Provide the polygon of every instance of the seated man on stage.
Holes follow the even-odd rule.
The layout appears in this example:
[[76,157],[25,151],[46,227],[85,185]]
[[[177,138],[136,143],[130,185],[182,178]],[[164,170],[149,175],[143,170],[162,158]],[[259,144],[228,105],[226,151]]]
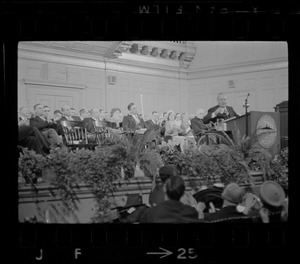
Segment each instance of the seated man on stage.
[[63,136],[64,134],[63,129],[59,121],[58,122],[59,118],[55,118],[55,116],[50,114],[50,110],[49,106],[44,106],[43,109],[44,113],[44,117],[49,124],[50,124],[53,129],[55,129],[58,135]]
[[83,123],[84,126],[87,130],[87,132],[92,133],[94,133],[96,131],[95,126],[97,126],[97,123],[103,122],[103,125],[106,126],[106,122],[100,120],[100,112],[98,108],[94,108],[90,110],[91,116],[89,117],[84,118]]
[[137,108],[135,104],[134,103],[130,103],[127,108],[129,110],[129,114],[126,116],[124,116],[122,126],[123,124],[123,130],[126,131],[134,131],[138,130],[142,128],[146,128],[146,126],[143,119],[138,116]]
[[46,119],[44,115],[43,105],[39,104],[34,105],[35,117],[31,118],[30,121],[30,126],[35,127],[46,137],[52,147],[63,147],[63,143],[62,139],[57,133],[54,128],[53,124],[49,123]]
[[215,106],[209,109],[208,108],[208,113],[203,119],[204,124],[207,124],[211,122],[215,123],[219,118],[225,120],[229,118],[241,116],[239,114],[234,111],[233,107],[227,105],[226,95],[222,93],[219,93],[217,97],[218,103],[219,104]]
[[[70,108],[70,106],[69,105],[65,105],[61,107],[61,110],[62,116],[60,120],[61,121],[81,121],[80,117],[78,116],[73,116],[72,114],[76,113],[75,112],[74,108]],[[71,110],[72,109],[74,110]]]
[[79,116],[82,122],[85,118],[91,117],[90,116],[90,114],[87,108],[82,108],[81,110],[80,108],[79,115]]
[[31,150],[33,150],[38,154],[45,156],[49,154],[50,146],[44,135],[40,133],[40,132],[37,128],[29,126],[29,121],[31,117],[31,115],[27,108],[23,107],[21,107],[19,111],[18,126],[19,130],[18,145],[25,147]]
[[157,112],[155,111],[153,111],[150,116],[150,119],[146,121],[145,122],[146,127],[149,128],[154,128],[158,126],[159,116]]
[[204,114],[204,110],[200,108],[200,109],[197,110],[196,115],[195,117],[191,119],[191,129],[192,129],[195,136],[202,134],[205,131],[211,128],[209,124],[204,124],[203,120]]

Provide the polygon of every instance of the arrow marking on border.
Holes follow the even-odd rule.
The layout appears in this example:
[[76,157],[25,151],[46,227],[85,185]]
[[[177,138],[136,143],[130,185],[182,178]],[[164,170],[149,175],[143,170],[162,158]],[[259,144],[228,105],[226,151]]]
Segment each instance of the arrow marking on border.
[[172,254],[174,253],[170,251],[160,247],[158,248],[162,250],[165,252],[147,252],[147,254],[156,255],[164,255],[159,258],[162,258],[166,257]]

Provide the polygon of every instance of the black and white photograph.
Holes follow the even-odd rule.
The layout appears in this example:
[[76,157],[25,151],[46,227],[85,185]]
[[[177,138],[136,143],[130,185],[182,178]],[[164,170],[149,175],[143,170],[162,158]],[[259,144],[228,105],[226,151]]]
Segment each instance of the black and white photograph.
[[205,225],[216,223],[280,223],[288,221],[288,120],[289,78],[288,43],[284,41],[165,41],[140,40],[102,41],[19,41],[18,46],[17,99],[18,109],[18,194],[18,222],[42,224],[92,224],[197,223]]

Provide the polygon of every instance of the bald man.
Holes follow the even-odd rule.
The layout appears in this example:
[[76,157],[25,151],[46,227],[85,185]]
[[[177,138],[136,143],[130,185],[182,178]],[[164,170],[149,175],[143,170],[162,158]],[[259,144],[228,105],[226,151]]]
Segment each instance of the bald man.
[[217,97],[218,105],[215,106],[209,109],[207,114],[203,119],[204,124],[207,124],[211,122],[215,123],[217,120],[217,119],[221,118],[225,120],[229,118],[235,117],[239,117],[240,115],[234,111],[233,107],[229,106],[227,106],[227,99],[225,94],[223,93],[219,93]]
[[196,135],[202,134],[204,131],[209,129],[210,127],[210,125],[207,125],[203,123],[204,111],[204,110],[200,108],[200,109],[197,110],[196,115],[192,120],[191,118],[191,129],[193,130],[193,134]]

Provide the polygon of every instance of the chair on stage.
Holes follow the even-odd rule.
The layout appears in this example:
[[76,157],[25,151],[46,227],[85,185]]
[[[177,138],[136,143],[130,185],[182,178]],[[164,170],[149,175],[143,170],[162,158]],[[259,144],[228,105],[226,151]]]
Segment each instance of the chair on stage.
[[109,133],[107,125],[105,121],[98,121],[98,120],[94,122],[95,136],[97,143],[100,144],[106,140],[109,136]]
[[86,148],[93,149],[98,145],[97,142],[93,141],[87,131],[82,122],[74,121],[61,121],[61,124],[63,129],[67,147],[69,147],[73,149],[82,148]]

